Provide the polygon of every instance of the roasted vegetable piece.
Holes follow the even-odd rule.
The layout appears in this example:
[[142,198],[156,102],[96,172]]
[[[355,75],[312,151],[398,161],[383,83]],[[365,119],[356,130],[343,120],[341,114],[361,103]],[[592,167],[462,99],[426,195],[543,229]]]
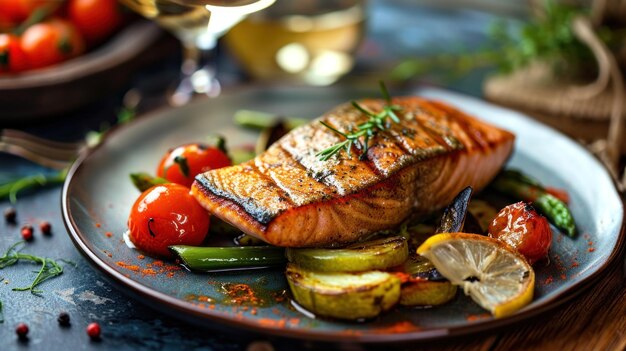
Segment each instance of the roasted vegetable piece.
[[407,306],[432,306],[444,304],[452,299],[456,295],[457,287],[444,278],[426,258],[418,255],[413,255],[404,263],[402,271],[407,274],[402,283],[399,304]]
[[438,225],[436,233],[453,232],[458,232],[462,231],[466,216],[468,205],[470,201],[473,190],[471,186],[468,186],[460,192],[446,208],[443,213],[439,226]]
[[576,229],[575,222],[567,204],[547,192],[537,181],[518,171],[507,170],[500,173],[490,185],[498,191],[528,202],[532,202],[533,206],[541,212],[560,230],[564,232],[570,237],[574,237],[576,233]]
[[531,205],[522,202],[518,202],[502,209],[492,222],[489,228],[489,235],[506,243],[517,250],[521,254],[532,264],[547,256],[552,240],[552,233],[550,227],[546,218],[538,214]]
[[273,266],[284,264],[286,261],[283,248],[267,246],[227,247],[200,247],[180,245],[169,246],[170,251],[189,269],[195,271],[210,271],[246,268]]
[[143,172],[137,173],[131,173],[130,176],[132,182],[135,187],[141,192],[145,191],[153,186],[161,184],[169,183],[169,181],[163,178],[153,176],[147,173]]
[[287,248],[286,255],[289,261],[307,269],[323,272],[356,272],[380,269],[385,269],[402,264],[408,258],[408,245],[406,239],[399,236],[386,238],[354,244],[342,249],[323,249],[313,248],[301,249]]
[[472,215],[477,220],[479,225],[481,229],[481,233],[486,233],[493,218],[495,218],[498,213],[498,210],[486,201],[478,199],[473,199],[469,204],[468,209],[468,213]]
[[288,264],[286,273],[287,279],[295,301],[303,307],[316,315],[349,320],[353,320],[373,318],[382,312],[389,309],[397,303],[400,297],[400,279],[394,275],[386,272],[373,271],[358,273],[324,272],[316,272],[303,269],[294,264]]
[[222,141],[215,146],[203,143],[193,143],[185,144],[170,150],[163,156],[157,168],[156,172],[158,177],[164,178],[171,182],[190,187],[197,175],[207,171],[232,165],[231,161],[223,149],[223,139],[218,139]]
[[174,245],[198,245],[202,243],[207,234],[210,222],[209,215],[195,200],[189,193],[189,189],[179,184],[169,183],[154,186],[143,192],[132,206],[128,220],[129,238],[138,248],[150,254],[169,257],[170,253],[167,246]]

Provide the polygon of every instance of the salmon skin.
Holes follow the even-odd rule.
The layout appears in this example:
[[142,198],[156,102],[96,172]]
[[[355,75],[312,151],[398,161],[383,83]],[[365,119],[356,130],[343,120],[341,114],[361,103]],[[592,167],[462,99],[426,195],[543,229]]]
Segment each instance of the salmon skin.
[[[332,246],[355,241],[374,232],[395,228],[412,214],[432,212],[445,206],[467,185],[478,191],[487,185],[499,171],[512,152],[514,137],[511,133],[478,120],[446,104],[417,97],[393,98],[392,104],[402,107],[397,113],[401,123],[388,122],[388,128],[377,132],[370,141],[367,153],[360,158],[360,151],[354,146],[349,155],[344,149],[326,161],[321,161],[317,153],[346,139],[319,123],[323,121],[346,134],[368,120],[367,116],[350,104],[341,105],[315,120],[290,132],[253,160],[234,166],[213,170],[197,176],[191,190],[194,197],[212,214],[249,234],[274,245],[288,247]],[[368,99],[357,102],[372,112],[381,111],[386,104],[385,100]]]

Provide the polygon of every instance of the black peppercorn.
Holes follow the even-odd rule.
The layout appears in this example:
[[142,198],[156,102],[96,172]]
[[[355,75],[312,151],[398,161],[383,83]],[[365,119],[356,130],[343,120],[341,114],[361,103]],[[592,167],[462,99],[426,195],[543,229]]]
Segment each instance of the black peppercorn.
[[70,317],[68,313],[66,312],[61,312],[58,316],[57,320],[58,322],[61,326],[69,326],[70,324]]
[[14,207],[9,207],[5,209],[4,214],[5,221],[8,223],[14,224],[16,223],[16,219],[17,213]]

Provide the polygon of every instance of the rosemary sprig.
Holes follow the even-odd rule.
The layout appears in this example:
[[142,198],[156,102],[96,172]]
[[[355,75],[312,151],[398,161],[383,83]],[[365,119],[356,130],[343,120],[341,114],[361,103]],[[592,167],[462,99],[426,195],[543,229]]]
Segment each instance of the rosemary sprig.
[[59,265],[56,260],[49,258],[22,253],[17,247],[21,245],[25,242],[18,242],[11,246],[0,259],[0,269],[15,265],[21,260],[29,261],[41,265],[39,270],[35,278],[30,285],[23,287],[13,288],[14,291],[29,291],[36,295],[40,294],[44,291],[35,288],[45,281],[60,275],[63,273],[63,266]]
[[[506,22],[497,21],[492,24],[489,41],[484,47],[465,50],[465,52],[447,53],[426,57],[407,59],[396,66],[391,73],[391,79],[405,81],[424,74],[441,73],[448,75],[452,78],[458,78],[474,69],[495,67],[502,73],[510,73],[539,61],[550,64],[555,72],[570,72],[588,74],[590,70],[589,62],[595,62],[591,50],[576,38],[571,25],[575,16],[588,14],[588,10],[554,1],[544,1],[543,15],[535,17],[512,30]],[[611,48],[619,47],[623,33],[618,29],[610,29],[604,25],[597,29],[601,40]]]
[[390,127],[390,120],[396,123],[401,122],[395,111],[401,111],[401,106],[392,105],[392,101],[384,82],[379,83],[383,96],[387,103],[380,112],[376,113],[368,110],[354,101],[351,102],[354,107],[362,113],[369,117],[367,122],[357,125],[356,130],[346,133],[342,132],[322,121],[320,123],[334,132],[344,137],[346,140],[340,142],[315,154],[322,161],[326,161],[339,152],[344,149],[350,158],[353,145],[361,151],[360,160],[364,159],[368,151],[370,139],[375,136],[377,132],[385,130]]
[[17,195],[20,191],[32,188],[62,183],[67,175],[68,169],[64,169],[64,170],[50,174],[45,174],[41,173],[24,177],[9,181],[5,183],[0,183],[0,199],[8,197],[12,203],[15,203],[17,199]]

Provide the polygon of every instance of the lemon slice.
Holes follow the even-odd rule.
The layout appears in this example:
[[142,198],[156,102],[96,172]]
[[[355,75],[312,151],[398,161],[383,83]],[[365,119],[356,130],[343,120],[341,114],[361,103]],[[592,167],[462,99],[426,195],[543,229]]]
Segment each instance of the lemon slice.
[[488,310],[497,318],[510,315],[528,304],[532,301],[535,281],[535,273],[524,257],[506,244],[495,239],[480,235],[460,233],[445,233],[434,235],[428,239],[417,249],[417,253],[429,259],[439,272],[454,284],[462,287],[463,291],[482,307]]

